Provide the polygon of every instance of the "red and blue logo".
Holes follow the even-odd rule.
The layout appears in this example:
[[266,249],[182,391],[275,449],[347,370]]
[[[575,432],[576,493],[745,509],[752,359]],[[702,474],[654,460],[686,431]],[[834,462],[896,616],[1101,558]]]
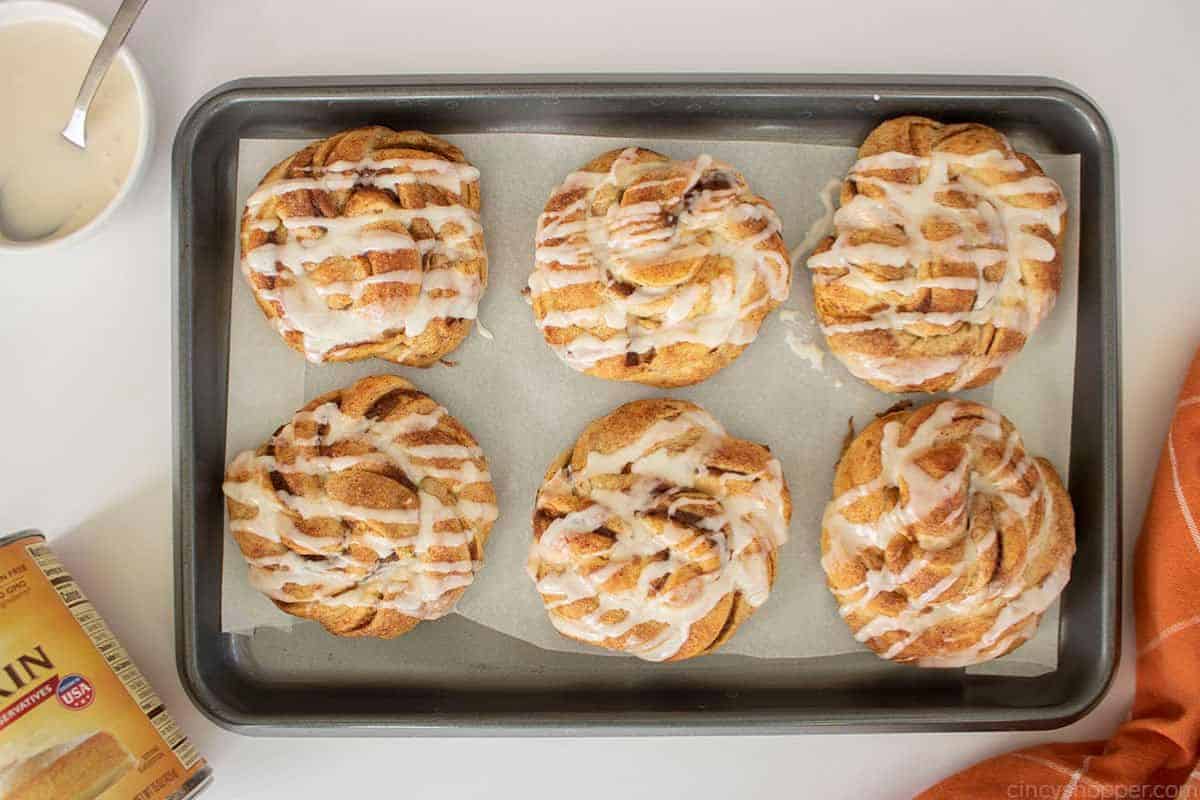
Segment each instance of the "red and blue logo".
[[94,688],[86,678],[78,674],[70,674],[60,679],[57,688],[57,696],[61,705],[72,710],[81,710],[91,705],[94,700],[95,694]]

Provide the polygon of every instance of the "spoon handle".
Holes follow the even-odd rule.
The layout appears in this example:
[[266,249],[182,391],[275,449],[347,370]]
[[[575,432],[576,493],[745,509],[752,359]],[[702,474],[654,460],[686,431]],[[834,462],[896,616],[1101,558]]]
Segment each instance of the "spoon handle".
[[123,0],[114,17],[87,71],[74,104],[71,119],[63,133],[65,137],[80,147],[85,147],[85,127],[87,111],[98,89],[114,58],[121,47],[134,23],[148,0]]

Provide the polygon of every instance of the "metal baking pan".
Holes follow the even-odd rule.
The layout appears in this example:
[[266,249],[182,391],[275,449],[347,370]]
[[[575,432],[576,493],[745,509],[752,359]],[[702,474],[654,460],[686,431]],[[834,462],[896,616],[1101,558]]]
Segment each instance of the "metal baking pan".
[[[1083,715],[1104,696],[1119,654],[1120,518],[1117,193],[1113,137],[1099,109],[1074,87],[1038,78],[871,76],[530,77],[409,77],[252,79],[226,84],[199,100],[180,125],[173,151],[175,442],[174,478],[177,659],[182,682],[199,708],[218,724],[243,733],[279,735],[318,729],[324,734],[540,735],[783,733],[822,731],[1035,729],[1065,725]],[[868,652],[819,659],[765,660],[718,654],[676,666],[543,651],[453,616],[392,641],[342,641],[309,624],[251,635],[224,635],[220,622],[227,371],[231,280],[235,269],[236,160],[239,138],[314,138],[368,122],[451,134],[506,131],[772,139],[856,145],[880,120],[905,113],[994,124],[1036,152],[1082,153],[1079,306],[1069,488],[1077,510],[1078,550],[1062,606],[1059,669],[1035,678],[968,675],[962,670],[923,670],[883,662]]]

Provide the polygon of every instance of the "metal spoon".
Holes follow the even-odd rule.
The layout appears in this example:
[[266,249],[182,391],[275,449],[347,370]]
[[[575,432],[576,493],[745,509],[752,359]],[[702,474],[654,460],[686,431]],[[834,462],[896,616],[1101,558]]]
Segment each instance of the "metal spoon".
[[114,17],[91,63],[82,83],[69,121],[61,133],[65,139],[81,149],[86,148],[86,121],[88,110],[103,79],[138,16],[148,0],[123,0]]

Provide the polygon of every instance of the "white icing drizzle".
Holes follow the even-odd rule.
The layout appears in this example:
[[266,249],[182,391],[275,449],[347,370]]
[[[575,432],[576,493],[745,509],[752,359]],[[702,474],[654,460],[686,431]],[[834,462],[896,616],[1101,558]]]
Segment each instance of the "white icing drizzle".
[[[771,241],[782,228],[776,213],[764,203],[743,201],[747,187],[730,167],[703,154],[691,162],[637,162],[638,148],[627,148],[605,173],[576,171],[554,192],[548,204],[582,191],[582,196],[558,210],[545,212],[539,217],[534,268],[527,283],[533,300],[572,287],[594,284],[595,305],[568,311],[537,309],[537,325],[543,330],[581,328],[563,344],[551,343],[557,354],[573,368],[584,371],[609,358],[645,353],[681,342],[698,343],[713,349],[723,344],[749,344],[756,336],[759,323],[750,317],[766,304],[776,305],[787,298],[791,265]],[[732,266],[708,283],[694,281],[690,274],[669,285],[646,285],[635,276],[650,265],[700,259],[710,255],[728,258]],[[639,192],[661,185],[679,185],[666,200],[611,205],[603,217],[589,212],[597,192],[612,187]],[[647,173],[674,168],[677,176],[668,180],[643,178]],[[708,176],[719,176],[716,188],[696,188]],[[747,237],[734,227],[749,223],[759,231]],[[618,284],[628,287],[630,294],[600,290]],[[711,234],[711,244],[700,241]]]
[[[979,640],[952,645],[942,654],[916,659],[921,666],[965,666],[986,661],[1032,636],[1042,612],[1058,597],[1069,578],[1071,552],[1046,575],[1029,578],[1029,565],[1052,544],[1057,512],[1040,463],[1026,455],[1016,430],[1003,436],[1004,418],[992,409],[977,404],[943,400],[903,446],[899,442],[901,422],[892,419],[885,424],[880,449],[880,475],[835,497],[827,506],[822,523],[829,545],[821,560],[825,571],[832,576],[843,563],[859,561],[866,567],[864,582],[844,589],[831,586],[843,617],[860,614],[855,638],[864,643],[893,632],[903,633],[886,650],[873,646],[883,658],[906,660],[905,650],[935,625],[970,617],[995,619]],[[974,592],[939,601],[978,561],[999,559],[997,529],[973,533],[970,505],[986,497],[997,517],[997,525],[1027,524],[1035,509],[1040,511],[1040,527],[1031,531],[1020,561],[1005,580],[998,572]],[[965,442],[968,451],[956,467],[940,479],[932,478],[917,462],[933,445],[942,443],[946,427],[965,417],[982,417]],[[843,514],[861,499],[901,486],[903,499],[872,522],[853,522]],[[886,552],[890,542],[897,536],[909,538],[913,556],[898,573],[886,565],[872,569],[860,554],[868,548]],[[927,579],[931,555],[962,542],[965,554],[944,577],[920,593],[914,580]],[[1002,443],[1004,448],[996,467],[982,475],[974,466],[976,451]],[[907,598],[907,605],[896,614],[871,607],[872,601],[883,591]],[[937,514],[946,514],[940,523],[934,523]]]
[[[368,157],[358,161],[337,161],[323,167],[299,169],[310,177],[280,179],[260,186],[248,199],[243,224],[246,231],[285,231],[287,239],[281,243],[267,242],[243,251],[242,269],[261,300],[274,304],[278,314],[270,319],[282,336],[294,331],[302,334],[305,357],[314,362],[325,361],[334,351],[351,345],[381,341],[400,333],[409,338],[420,336],[434,319],[475,319],[487,278],[457,269],[458,262],[487,258],[475,239],[482,232],[477,211],[457,203],[411,208],[385,208],[354,216],[330,217],[276,217],[267,204],[275,199],[296,191],[343,192],[364,185],[394,191],[405,185],[428,184],[461,198],[480,175],[475,167],[433,157],[378,159]],[[412,251],[411,261],[422,268],[370,274],[350,280],[331,282],[313,273],[329,259],[347,259],[375,253],[397,254]],[[363,296],[368,287],[381,284],[407,284],[412,288],[398,297]],[[410,230],[420,219],[435,232],[432,238],[414,239]],[[262,278],[273,278],[273,288],[264,288]]]
[[[676,417],[656,421],[636,440],[610,453],[589,452],[584,470],[573,472],[566,465],[544,484],[538,495],[538,509],[546,509],[555,497],[585,498],[587,506],[553,520],[531,547],[527,568],[551,614],[551,621],[563,635],[597,644],[626,635],[645,622],[663,623],[657,635],[627,640],[623,649],[646,660],[662,661],[675,655],[687,639],[691,627],[733,591],[755,608],[765,602],[770,590],[769,557],[787,540],[783,478],[779,462],[772,458],[762,472],[752,475],[724,472],[714,481],[707,465],[710,454],[728,437],[719,423],[704,410],[695,407]],[[616,536],[608,550],[579,555],[572,552],[572,540],[603,528]],[[605,585],[615,574],[640,563],[641,571],[631,589],[615,589]],[[552,611],[587,598],[597,602],[595,611],[573,619]],[[610,481],[621,474],[629,476],[623,489],[595,488],[599,477]],[[693,576],[663,593],[656,589],[657,582],[680,574]],[[696,438],[684,449],[663,446],[687,434]],[[682,572],[701,565],[697,574]]]
[[[822,329],[827,337],[882,330],[912,332],[913,325],[936,326],[950,330],[962,324],[1007,328],[1027,337],[1053,308],[1056,293],[1024,283],[1021,262],[1054,262],[1059,255],[1042,230],[1059,235],[1066,206],[1060,187],[1049,177],[1029,174],[1025,164],[1009,152],[990,150],[969,156],[938,150],[927,157],[892,151],[858,159],[846,179],[857,186],[878,189],[881,198],[859,193],[833,215],[837,234],[831,249],[807,258],[815,286],[836,284],[854,289],[877,301],[878,310],[865,319],[825,319]],[[834,349],[854,375],[865,379],[913,389],[930,378],[956,372],[951,391],[962,388],[986,370],[1007,365],[1012,351],[948,358],[936,364],[915,363],[906,357],[871,358],[859,355],[848,345]],[[975,298],[969,310],[934,312],[902,312],[896,308],[923,290],[971,292]],[[900,228],[905,236],[902,244],[851,243],[861,232]],[[923,277],[919,271],[924,264],[951,263],[973,269],[973,274]],[[921,169],[924,178],[917,184],[888,180],[878,174],[881,170]],[[931,223],[954,226],[955,233],[931,240],[925,228]],[[1004,173],[1004,181],[990,184],[971,174],[972,169]],[[984,270],[1001,264],[1004,268],[999,280],[991,280]],[[877,267],[902,268],[900,277],[883,276]],[[1053,198],[1046,207],[1034,207],[1023,200]],[[964,209],[945,204],[951,198],[966,202]]]
[[806,337],[801,331],[793,327],[785,333],[785,341],[792,353],[806,362],[815,370],[819,371],[823,370],[824,360],[824,352],[821,348]]
[[308,178],[283,179],[258,187],[248,198],[246,207],[255,211],[272,199],[290,192],[305,190],[331,192],[342,191],[358,186],[374,186],[380,188],[393,188],[401,185],[425,183],[462,196],[466,185],[479,180],[479,171],[472,166],[435,158],[411,158],[378,160],[369,157],[355,161],[337,161],[319,168],[305,167],[299,170],[314,175]]
[[814,221],[799,244],[790,251],[790,260],[794,269],[799,267],[800,261],[810,253],[833,229],[835,214],[835,198],[841,187],[841,181],[832,178],[818,193],[818,198],[823,208],[822,216]]
[[[475,445],[421,443],[421,435],[440,426],[447,412],[439,405],[431,413],[407,413],[400,417],[377,420],[344,414],[337,402],[327,402],[312,410],[299,412],[270,440],[275,453],[286,452],[293,457],[287,463],[272,455],[240,452],[231,463],[225,480],[222,492],[233,501],[258,509],[251,519],[230,519],[231,530],[288,547],[286,553],[247,559],[251,585],[281,603],[315,602],[324,606],[392,609],[419,619],[434,619],[453,611],[452,591],[469,585],[482,563],[446,553],[466,552],[482,527],[485,531],[498,516],[495,502],[461,498],[467,487],[491,482],[482,451]],[[330,497],[323,484],[334,475],[364,467],[388,467],[399,467],[415,491],[415,502],[398,508],[380,508],[349,504]],[[321,488],[301,495],[272,487],[271,472],[322,477]],[[335,537],[313,536],[301,530],[298,523],[320,519],[354,521],[365,524]],[[369,445],[369,453],[334,457],[321,454],[337,444],[350,442]],[[446,505],[423,484],[429,478],[438,479],[454,500]],[[354,547],[368,547],[376,557],[363,559]],[[299,436],[297,426],[318,431],[315,436]]]
[[785,341],[792,353],[809,364],[814,370],[823,371],[825,351],[814,342],[815,322],[809,313],[796,308],[784,308],[779,313],[780,320],[786,328]]

